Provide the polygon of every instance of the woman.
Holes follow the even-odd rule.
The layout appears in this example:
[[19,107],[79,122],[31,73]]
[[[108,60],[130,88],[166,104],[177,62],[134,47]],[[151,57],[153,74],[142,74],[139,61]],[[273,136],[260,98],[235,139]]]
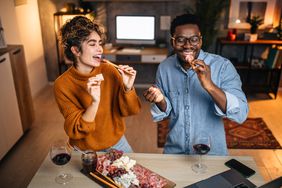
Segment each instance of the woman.
[[69,69],[56,79],[54,86],[55,98],[61,112],[65,119],[64,127],[69,139],[70,144],[78,147],[82,150],[91,149],[97,151],[105,151],[110,148],[114,148],[126,152],[133,152],[124,135],[125,131],[125,123],[123,118],[127,116],[137,114],[141,107],[140,102],[133,86],[136,76],[136,72],[133,68],[126,65],[120,65],[117,70],[115,67],[107,63],[103,63],[102,56],[103,50],[102,46],[105,36],[101,27],[87,18],[82,16],[77,16],[65,24],[61,29],[61,41],[63,45],[66,58],[72,61],[73,65]]

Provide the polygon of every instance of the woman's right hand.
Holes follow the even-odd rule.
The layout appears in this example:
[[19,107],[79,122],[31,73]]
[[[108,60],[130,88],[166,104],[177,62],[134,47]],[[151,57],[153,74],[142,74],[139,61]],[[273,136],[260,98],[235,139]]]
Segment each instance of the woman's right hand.
[[90,95],[91,95],[93,100],[92,103],[86,110],[82,116],[83,119],[88,122],[91,122],[95,120],[96,115],[100,101],[101,90],[101,86],[100,86],[102,81],[104,80],[102,74],[98,75],[94,76],[96,77],[91,77],[88,79],[87,86],[87,90]]
[[101,90],[100,86],[102,81],[101,79],[95,76],[96,77],[93,77],[89,78],[87,85],[87,89],[88,93],[92,96],[93,102],[94,103],[99,103],[100,101]]

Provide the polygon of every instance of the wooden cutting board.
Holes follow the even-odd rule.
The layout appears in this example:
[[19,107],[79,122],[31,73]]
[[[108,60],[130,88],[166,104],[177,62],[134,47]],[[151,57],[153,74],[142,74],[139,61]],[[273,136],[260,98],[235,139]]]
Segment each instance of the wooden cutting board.
[[167,184],[162,188],[172,188],[176,186],[176,183],[175,183],[168,179],[158,174],[143,166],[139,164],[135,164],[139,166],[140,166],[140,167],[145,169],[150,172],[156,174],[160,179],[164,179],[166,182]]
[[[168,183],[162,188],[174,188],[176,185],[177,184],[168,179],[164,177],[157,174],[158,173],[153,172],[154,173],[158,176],[166,181]],[[83,173],[83,174],[97,183],[102,186],[105,187],[105,185],[101,182],[95,179],[94,177],[87,173],[82,169],[81,168],[80,172]],[[150,170],[148,168],[144,167],[143,166],[138,164],[138,165],[147,170],[151,172],[153,171]]]

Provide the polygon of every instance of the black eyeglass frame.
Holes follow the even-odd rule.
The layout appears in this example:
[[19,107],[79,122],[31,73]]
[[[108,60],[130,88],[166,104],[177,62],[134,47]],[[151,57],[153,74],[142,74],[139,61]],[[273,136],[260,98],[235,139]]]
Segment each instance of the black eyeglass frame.
[[[187,37],[181,36],[175,37],[171,37],[171,39],[175,41],[176,45],[181,46],[185,45],[185,43],[186,45],[188,41],[190,45],[195,46],[199,44],[200,42],[201,39],[202,41],[202,36],[200,35],[192,35],[194,36]],[[181,37],[185,39],[183,43],[184,44],[177,44],[178,42],[177,43],[177,38],[178,38]],[[191,43],[191,38],[193,38],[194,37],[198,37],[199,39],[199,41],[195,44],[194,45],[192,41]]]

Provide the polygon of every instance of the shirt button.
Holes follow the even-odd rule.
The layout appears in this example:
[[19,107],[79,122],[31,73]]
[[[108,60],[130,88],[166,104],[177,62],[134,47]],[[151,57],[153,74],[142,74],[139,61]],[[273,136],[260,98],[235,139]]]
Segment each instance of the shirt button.
[[188,89],[184,90],[187,92],[185,93],[188,93]]
[[187,109],[188,111],[189,107],[188,104],[187,106],[186,104],[185,109]]

